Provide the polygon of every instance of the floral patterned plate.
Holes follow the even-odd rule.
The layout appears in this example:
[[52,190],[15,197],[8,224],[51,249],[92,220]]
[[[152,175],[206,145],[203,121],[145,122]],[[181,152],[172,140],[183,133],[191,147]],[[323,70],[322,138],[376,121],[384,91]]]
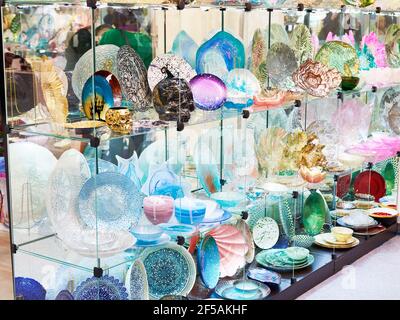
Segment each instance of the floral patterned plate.
[[253,235],[254,241],[257,246],[262,249],[268,249],[273,247],[277,242],[279,238],[279,228],[277,223],[272,218],[266,217],[257,221],[253,229]]

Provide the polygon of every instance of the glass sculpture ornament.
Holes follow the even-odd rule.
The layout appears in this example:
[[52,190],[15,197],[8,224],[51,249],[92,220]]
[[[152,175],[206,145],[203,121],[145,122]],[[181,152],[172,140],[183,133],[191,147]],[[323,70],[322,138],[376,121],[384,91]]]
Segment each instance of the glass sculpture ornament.
[[101,159],[97,159],[93,158],[87,160],[88,165],[92,176],[96,175],[97,173],[108,172],[118,172],[118,167],[114,164],[111,162]]
[[295,27],[293,31],[290,35],[290,47],[295,51],[296,59],[299,66],[306,61],[312,58],[312,48],[311,35],[310,31],[307,26],[303,25],[304,24],[300,24]]
[[360,70],[369,70],[377,67],[373,54],[370,52],[369,48],[365,45],[359,49],[357,49],[357,53],[359,58],[360,64]]
[[253,104],[252,108],[255,110],[268,110],[276,108],[282,105],[286,100],[286,91],[284,91],[277,89],[263,89],[260,94],[256,95],[254,98]]
[[14,281],[15,287],[15,293],[17,298],[21,297],[25,300],[45,300],[46,296],[46,291],[42,285],[37,281],[31,278],[20,277],[16,277]]
[[114,106],[114,102],[112,89],[107,80],[103,77],[99,75],[94,75],[94,78],[90,77],[85,84],[82,90],[82,98],[81,98],[83,110],[87,118],[91,120],[105,120],[107,111]]
[[338,136],[337,129],[334,124],[329,121],[325,120],[317,120],[310,123],[307,128],[306,132],[309,134],[314,133],[319,139],[321,144],[325,145],[323,152],[327,159],[334,159],[337,157],[338,141],[339,140]]
[[[392,190],[395,188],[396,184],[396,176],[397,176],[395,168],[398,165],[393,165],[393,163],[389,161],[388,161],[385,166],[383,170],[382,175],[384,177],[386,185],[386,195],[390,195],[392,194]],[[397,162],[395,161],[394,161],[395,163]]]
[[119,79],[124,97],[133,104],[133,109],[136,111],[147,111],[151,106],[151,91],[148,83],[146,67],[140,57],[132,47],[125,45],[118,49],[116,61],[117,60],[118,79]]
[[325,222],[327,214],[329,216],[329,209],[325,200],[321,193],[312,188],[310,195],[307,198],[304,204],[303,223],[305,231],[309,235],[314,236],[320,233]]
[[61,290],[57,295],[55,299],[56,300],[74,300],[74,298],[72,294],[71,295],[70,291],[66,290]]
[[225,106],[229,108],[239,108],[237,109],[248,107],[253,104],[253,97],[261,92],[261,88],[259,82],[255,76],[247,69],[232,69],[224,80],[225,84],[227,88],[227,97],[226,101]]
[[262,29],[257,29],[254,33],[251,45],[251,50],[249,60],[249,69],[255,76],[263,87],[267,81],[266,66],[266,57],[268,45],[265,37],[265,33]]
[[349,44],[342,41],[331,41],[325,43],[320,49],[316,55],[315,60],[322,63],[330,68],[336,68],[340,72],[343,77],[357,77],[359,74],[360,62],[356,50]]
[[243,236],[241,232],[235,227],[231,225],[221,225],[211,230],[207,235],[213,237],[217,244],[220,257],[220,278],[228,276],[232,276],[236,273],[238,269],[243,267],[246,263],[246,259],[245,257],[249,249],[246,240]]
[[92,277],[87,279],[79,284],[76,288],[73,294],[75,300],[128,300],[128,293],[126,289],[122,283],[117,279],[111,276],[106,275],[101,277]]
[[255,244],[253,238],[252,233],[248,224],[245,220],[241,219],[238,219],[234,226],[239,230],[241,231],[243,236],[245,239],[248,246],[248,250],[245,256],[246,262],[249,263],[253,262],[255,255]]
[[399,50],[400,42],[400,25],[396,24],[391,24],[386,30],[385,39],[385,43],[387,58],[388,63],[390,67],[395,68],[399,68],[400,66],[400,48]]
[[220,275],[220,256],[217,244],[214,238],[210,236],[206,236],[201,242],[198,247],[197,252],[197,261],[199,273],[202,280],[204,284],[207,288],[211,289],[215,288],[218,282]]
[[379,108],[383,115],[383,119],[386,126],[388,125],[391,132],[398,135],[400,131],[400,90],[395,89],[391,88],[386,90],[381,99]]
[[365,104],[361,99],[348,99],[333,113],[331,121],[335,128],[339,128],[338,133],[339,142],[342,147],[349,147],[354,144],[366,140],[368,136],[368,131],[371,118],[372,109],[371,105]]
[[304,90],[309,94],[318,97],[324,97],[328,95],[331,91],[339,87],[342,80],[340,73],[334,68],[330,68],[319,62],[309,59],[303,63],[297,71],[293,73],[292,77],[295,84],[299,87]]
[[295,222],[295,218],[292,212],[293,208],[288,200],[283,198],[284,197],[280,197],[279,206],[279,215],[282,226],[282,228],[286,236],[290,239],[295,235],[296,227]]
[[186,31],[182,30],[177,34],[177,35],[174,40],[172,46],[171,52],[174,54],[179,56],[186,60],[192,68],[196,68],[196,55],[198,48],[198,46],[196,42],[188,35]]
[[120,84],[116,76],[108,71],[102,70],[95,72],[95,75],[97,75],[101,76],[105,78],[109,84],[112,90],[112,94],[114,102],[114,106],[118,107],[119,106],[121,105],[122,97],[122,93]]
[[108,127],[113,131],[120,134],[128,134],[132,131],[133,127],[133,112],[127,107],[115,107],[111,108],[108,108],[105,114],[105,121]]
[[323,172],[321,168],[318,167],[308,168],[304,166],[301,166],[299,172],[303,180],[309,183],[320,183],[324,180],[326,176],[326,172]]
[[385,44],[385,43],[379,40],[377,34],[374,32],[372,32],[368,34],[363,36],[362,39],[360,47],[363,48],[366,46],[374,57],[374,61],[376,65],[378,68],[382,68],[387,67],[386,51]]
[[129,300],[149,300],[149,291],[147,279],[147,275],[146,270],[142,261],[137,258],[131,265],[128,270],[126,274],[125,283],[125,287],[127,288]]
[[375,3],[375,0],[343,0],[343,3],[347,5],[350,5],[356,7],[360,7],[362,8],[367,7]]
[[[215,57],[219,57],[223,59],[218,59],[218,63],[223,62],[223,66],[229,71],[235,68],[245,68],[245,50],[241,41],[229,33],[224,31],[218,31],[213,37],[202,44],[199,48],[196,55],[196,72],[199,74],[206,73],[212,71],[206,66],[209,64],[219,66],[215,64]],[[222,76],[224,75],[218,72],[218,76]],[[222,68],[221,64],[218,68]]]
[[142,195],[131,180],[127,177],[118,173],[108,172],[99,174],[85,182],[79,194],[78,204],[80,217],[85,224],[92,228],[97,228],[101,230],[129,230],[129,228],[136,226],[141,215],[142,199]]
[[[75,66],[72,77],[72,87],[76,97],[81,98],[84,85],[87,81],[93,74],[93,50],[90,49],[79,59]],[[95,53],[96,57],[96,68],[94,71],[101,71],[101,70],[110,72],[112,74],[117,75],[119,81],[122,80],[118,77],[117,66],[117,55],[119,48],[114,45],[101,45],[96,47]]]
[[213,111],[219,109],[225,103],[227,95],[227,89],[224,83],[221,79],[216,76],[212,74],[199,74],[190,80],[190,86],[192,91],[193,97],[196,107],[202,110],[209,111]]
[[167,245],[146,249],[141,253],[140,258],[142,260],[146,270],[149,288],[149,295],[151,299],[159,299],[164,296],[169,295],[181,295],[185,296],[190,292],[194,285],[196,278],[196,266],[192,256],[184,247],[174,244],[167,244]]
[[[192,67],[181,57],[173,54],[163,54],[153,59],[149,67],[148,72],[148,78],[149,86],[152,91],[160,81],[169,77],[174,78],[178,78],[183,79],[188,82],[197,74]],[[168,69],[169,73],[165,71]]]
[[37,144],[29,142],[16,142],[9,145],[8,152],[11,165],[10,170],[12,199],[13,217],[12,223],[14,228],[31,228],[37,223],[41,221],[46,214],[46,198],[42,196],[47,193],[47,186],[52,172],[56,165],[57,160],[51,151]]
[[275,87],[283,89],[289,89],[293,87],[293,83],[290,77],[297,68],[298,66],[294,50],[287,45],[278,41],[277,43],[272,44],[267,54],[266,61],[266,71],[269,77],[271,82]]
[[118,172],[121,174],[126,176],[131,179],[133,183],[134,183],[138,190],[140,190],[142,186],[141,183],[141,179],[142,173],[139,167],[138,158],[136,151],[134,151],[131,157],[127,159],[121,157],[117,155],[115,156],[118,164]]
[[173,75],[168,68],[163,67],[163,72],[168,76],[159,82],[153,89],[153,101],[155,109],[159,115],[160,120],[169,121],[177,121],[188,122],[190,118],[190,112],[195,110],[192,92],[188,82],[184,79]]
[[290,39],[288,34],[285,28],[282,24],[278,23],[272,23],[271,26],[271,31],[268,37],[268,30],[265,30],[265,31],[264,35],[266,39],[270,38],[270,46],[271,46],[276,43],[283,43],[289,45],[290,45]]

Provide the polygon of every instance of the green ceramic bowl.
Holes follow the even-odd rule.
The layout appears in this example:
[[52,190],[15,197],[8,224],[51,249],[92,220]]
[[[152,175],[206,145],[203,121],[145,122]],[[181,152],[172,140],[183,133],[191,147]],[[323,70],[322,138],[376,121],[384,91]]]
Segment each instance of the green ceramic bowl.
[[285,250],[286,255],[291,259],[295,261],[304,260],[308,257],[309,253],[309,250],[301,247],[290,247]]

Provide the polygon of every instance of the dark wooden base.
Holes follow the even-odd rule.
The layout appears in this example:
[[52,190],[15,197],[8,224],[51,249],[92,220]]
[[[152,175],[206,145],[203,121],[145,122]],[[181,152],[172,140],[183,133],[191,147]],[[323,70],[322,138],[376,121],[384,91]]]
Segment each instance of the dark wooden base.
[[271,287],[272,291],[270,296],[266,299],[273,300],[293,300],[341,270],[345,266],[354,262],[358,259],[384,243],[398,234],[398,224],[395,223],[383,232],[377,235],[369,237],[358,237],[360,240],[360,244],[352,249],[342,250],[325,249],[320,247],[314,246],[309,249],[315,258],[314,264],[308,268],[300,271],[286,273],[282,274],[282,281],[280,287]]

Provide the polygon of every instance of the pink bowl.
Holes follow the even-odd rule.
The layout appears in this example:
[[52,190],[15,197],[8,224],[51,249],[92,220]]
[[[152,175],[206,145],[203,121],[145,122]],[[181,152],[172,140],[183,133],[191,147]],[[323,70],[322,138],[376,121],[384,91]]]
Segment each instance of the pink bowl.
[[152,224],[156,225],[162,223],[167,223],[170,219],[172,217],[174,205],[174,198],[167,196],[160,195],[158,196],[150,196],[145,198],[143,202],[144,208],[144,213],[147,218]]

